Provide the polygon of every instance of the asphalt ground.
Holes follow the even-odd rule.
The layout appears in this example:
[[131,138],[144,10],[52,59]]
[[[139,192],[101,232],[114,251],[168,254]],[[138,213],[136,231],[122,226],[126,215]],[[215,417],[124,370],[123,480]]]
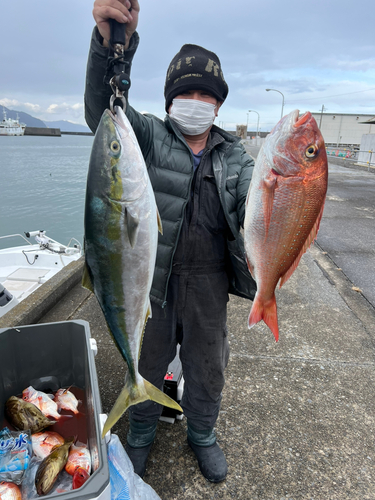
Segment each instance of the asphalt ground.
[[[228,330],[231,353],[227,370],[221,410],[216,429],[219,442],[227,458],[229,469],[227,479],[218,485],[210,483],[202,477],[193,453],[186,443],[186,423],[183,419],[172,424],[160,422],[144,479],[158,494],[162,500],[209,499],[315,499],[349,500],[375,499],[375,438],[374,434],[375,414],[374,386],[375,378],[375,311],[365,295],[353,289],[353,284],[327,253],[314,246],[303,257],[295,273],[277,294],[280,340],[276,343],[270,330],[262,323],[248,331],[247,322],[251,302],[232,296],[228,305]],[[126,368],[109,335],[103,316],[95,298],[78,283],[62,295],[54,307],[33,318],[28,314],[28,324],[82,319],[89,322],[91,334],[99,344],[96,362],[103,410],[108,414],[122,387]],[[15,326],[24,320],[20,310],[11,312],[0,321],[0,326]],[[125,443],[129,417],[125,414],[112,430]],[[65,271],[71,277],[72,272],[79,278],[82,270],[80,263]],[[33,299],[34,303],[42,300],[42,294]],[[26,303],[22,309],[29,311]]]

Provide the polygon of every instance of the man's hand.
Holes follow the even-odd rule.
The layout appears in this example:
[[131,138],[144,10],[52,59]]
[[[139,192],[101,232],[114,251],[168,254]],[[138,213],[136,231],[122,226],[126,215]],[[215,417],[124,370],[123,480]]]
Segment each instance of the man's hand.
[[104,40],[103,45],[108,47],[110,38],[110,30],[109,19],[114,19],[120,23],[126,23],[126,42],[125,49],[128,48],[130,39],[137,27],[138,21],[138,17],[140,9],[138,0],[95,0],[93,11],[93,15],[99,31]]

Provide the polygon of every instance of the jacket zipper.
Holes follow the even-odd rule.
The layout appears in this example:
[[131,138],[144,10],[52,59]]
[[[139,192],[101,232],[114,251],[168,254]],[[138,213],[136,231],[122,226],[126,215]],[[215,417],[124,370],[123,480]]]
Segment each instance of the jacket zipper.
[[[167,304],[166,298],[167,296],[168,288],[170,277],[172,273],[173,263],[174,256],[176,251],[180,235],[184,219],[186,206],[188,202],[188,198],[183,205],[182,216],[177,236],[175,245],[172,254],[171,262],[166,282],[165,294],[164,295],[164,300],[161,306],[163,310]],[[191,168],[194,174],[194,161],[192,153],[190,149],[182,135],[180,135],[179,131],[175,129],[173,124],[170,120],[170,124],[177,137],[180,139],[187,148],[190,155],[191,161]],[[189,186],[188,196],[190,196],[193,177],[193,174],[190,179]]]

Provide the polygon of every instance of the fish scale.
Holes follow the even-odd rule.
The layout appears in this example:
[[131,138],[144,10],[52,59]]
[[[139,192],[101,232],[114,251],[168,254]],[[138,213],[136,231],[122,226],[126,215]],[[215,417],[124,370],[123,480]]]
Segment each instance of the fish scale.
[[266,138],[256,161],[246,203],[244,228],[245,250],[249,269],[257,284],[257,291],[249,317],[249,329],[262,320],[269,326],[277,342],[279,336],[275,288],[280,280],[280,288],[289,278],[297,267],[301,257],[316,237],[323,211],[328,179],[328,165],[324,142],[314,119],[308,111],[300,119],[298,109],[282,119]]

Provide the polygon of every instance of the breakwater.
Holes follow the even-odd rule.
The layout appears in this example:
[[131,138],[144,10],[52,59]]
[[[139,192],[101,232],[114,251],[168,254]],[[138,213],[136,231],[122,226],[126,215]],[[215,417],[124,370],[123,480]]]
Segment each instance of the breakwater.
[[61,130],[58,128],[53,128],[33,127],[29,127],[27,126],[25,130],[25,131],[24,135],[33,136],[47,136],[60,137],[61,135]]

